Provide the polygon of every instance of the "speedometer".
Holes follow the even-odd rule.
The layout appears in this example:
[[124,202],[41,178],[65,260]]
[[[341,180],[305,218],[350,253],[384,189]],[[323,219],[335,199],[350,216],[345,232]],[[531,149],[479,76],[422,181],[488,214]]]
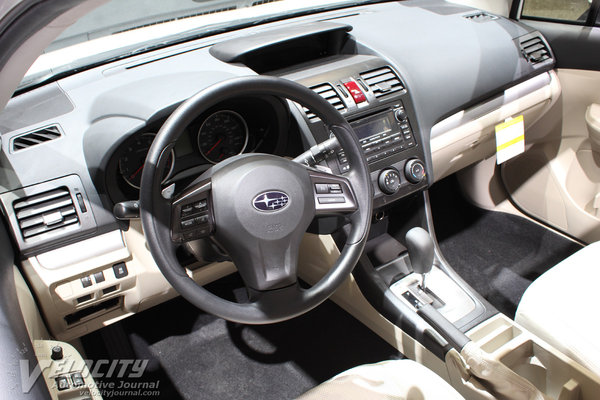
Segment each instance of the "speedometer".
[[238,113],[228,110],[222,110],[210,115],[202,124],[199,130],[198,137],[198,145],[201,155],[213,164],[235,155],[241,154],[244,150],[248,142],[248,128],[246,122]]

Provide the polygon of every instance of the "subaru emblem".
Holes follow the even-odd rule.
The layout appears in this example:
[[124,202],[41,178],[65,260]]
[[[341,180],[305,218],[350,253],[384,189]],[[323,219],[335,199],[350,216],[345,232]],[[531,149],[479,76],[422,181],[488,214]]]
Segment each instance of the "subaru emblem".
[[266,212],[279,210],[287,206],[289,202],[289,197],[286,193],[278,191],[267,191],[269,192],[264,192],[256,196],[253,200],[253,205],[257,210]]

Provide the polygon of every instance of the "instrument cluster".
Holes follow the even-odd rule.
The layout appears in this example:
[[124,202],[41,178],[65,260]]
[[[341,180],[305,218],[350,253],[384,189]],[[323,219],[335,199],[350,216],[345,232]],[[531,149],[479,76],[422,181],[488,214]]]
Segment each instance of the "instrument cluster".
[[[281,153],[285,148],[287,135],[281,133],[289,123],[289,110],[279,99],[267,97],[237,99],[222,103],[204,113],[191,123],[182,134],[169,155],[166,168],[162,177],[162,183],[166,185],[176,182],[186,182],[192,180],[211,166],[229,158],[244,153],[258,152],[276,154]],[[138,198],[141,179],[147,154],[156,135],[165,119],[147,124],[145,128],[131,134],[124,138],[110,159],[107,169],[107,191],[113,203]]]

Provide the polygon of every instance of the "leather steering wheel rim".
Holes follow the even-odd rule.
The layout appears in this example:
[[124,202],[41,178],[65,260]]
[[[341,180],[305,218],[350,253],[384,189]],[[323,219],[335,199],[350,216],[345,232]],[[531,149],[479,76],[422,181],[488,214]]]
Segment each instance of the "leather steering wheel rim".
[[[337,110],[319,95],[298,83],[276,77],[250,76],[230,79],[206,88],[182,103],[170,116],[159,131],[148,153],[142,175],[140,193],[141,218],[144,232],[151,254],[162,273],[169,282],[182,296],[202,310],[230,321],[249,324],[273,323],[289,319],[311,310],[329,297],[351,273],[361,255],[368,236],[372,211],[372,189],[368,166],[360,145],[351,127]],[[161,178],[168,154],[187,126],[205,110],[233,96],[270,95],[296,102],[308,108],[317,115],[337,138],[349,161],[351,169],[344,177],[350,184],[356,203],[356,210],[349,215],[350,227],[346,242],[336,263],[321,280],[308,289],[302,289],[297,285],[261,291],[258,300],[247,303],[230,302],[213,294],[196,283],[179,263],[175,254],[177,247],[171,240],[171,212],[172,202],[163,198],[161,194]],[[229,163],[243,163],[241,155]],[[220,221],[216,221],[217,231]]]

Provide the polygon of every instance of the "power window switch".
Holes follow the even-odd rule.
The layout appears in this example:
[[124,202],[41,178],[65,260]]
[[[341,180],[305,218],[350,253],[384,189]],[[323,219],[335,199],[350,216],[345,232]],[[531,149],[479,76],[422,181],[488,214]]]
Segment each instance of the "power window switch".
[[58,391],[63,391],[69,389],[70,387],[68,379],[64,376],[60,376],[60,377],[55,378],[56,386]]
[[127,276],[128,275],[128,271],[125,263],[122,262],[117,264],[113,265],[113,270],[115,277],[115,278],[119,279]]

